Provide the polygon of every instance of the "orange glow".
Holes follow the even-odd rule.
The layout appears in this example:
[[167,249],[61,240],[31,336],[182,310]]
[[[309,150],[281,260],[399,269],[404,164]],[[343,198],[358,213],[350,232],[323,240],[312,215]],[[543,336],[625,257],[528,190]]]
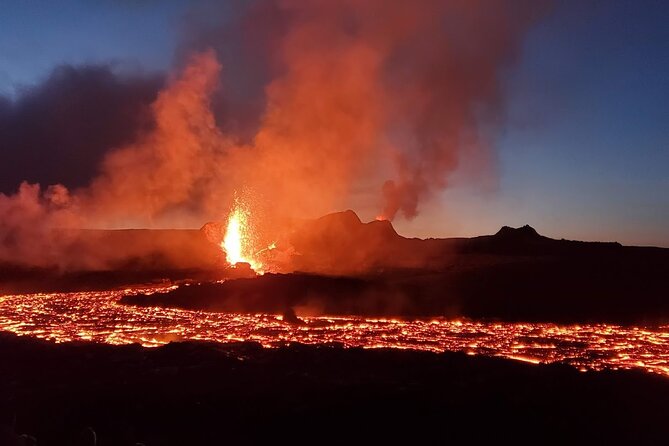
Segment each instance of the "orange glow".
[[339,343],[347,347],[415,349],[437,352],[462,351],[469,355],[498,356],[531,363],[567,363],[578,370],[639,369],[669,377],[669,325],[654,327],[630,327],[608,324],[588,324],[565,326],[548,323],[531,323],[489,322],[435,318],[431,320],[405,320],[348,316],[300,316],[305,324],[297,326],[285,323],[277,315],[263,314],[211,313],[168,308],[118,305],[121,296],[142,293],[166,292],[177,287],[172,285],[152,288],[129,288],[124,290],[5,295],[0,297],[0,330],[60,342],[85,340],[111,344],[139,343],[147,347],[162,345],[172,341],[198,340],[219,342],[254,341],[268,347],[283,346],[287,341],[310,344]]
[[262,273],[263,264],[255,258],[254,249],[253,231],[251,225],[250,213],[247,207],[243,205],[240,201],[236,200],[233,208],[228,218],[228,222],[226,232],[221,245],[226,255],[226,260],[232,267],[239,263],[248,263],[253,270],[257,272]]

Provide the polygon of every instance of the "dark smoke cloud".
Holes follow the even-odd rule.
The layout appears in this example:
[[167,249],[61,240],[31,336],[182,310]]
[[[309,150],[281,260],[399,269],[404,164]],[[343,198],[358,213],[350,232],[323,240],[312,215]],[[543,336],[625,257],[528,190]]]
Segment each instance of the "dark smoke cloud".
[[127,144],[152,127],[153,121],[149,106],[155,99],[165,81],[159,76],[142,76],[118,74],[109,66],[76,66],[64,65],[56,68],[44,82],[36,86],[22,89],[14,101],[0,96],[0,192],[15,192],[22,181],[46,184],[62,183],[70,187],[86,186],[96,174],[101,160],[110,149]]

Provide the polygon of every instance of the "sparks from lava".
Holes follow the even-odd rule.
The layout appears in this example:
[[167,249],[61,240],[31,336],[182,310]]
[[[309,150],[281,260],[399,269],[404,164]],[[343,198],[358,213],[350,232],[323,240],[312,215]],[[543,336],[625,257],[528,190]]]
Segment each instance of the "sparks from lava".
[[250,212],[243,202],[236,198],[229,216],[225,235],[221,245],[226,255],[226,261],[233,267],[239,263],[248,263],[253,270],[257,272],[262,273],[263,264],[255,258],[253,243],[253,232],[251,224]]

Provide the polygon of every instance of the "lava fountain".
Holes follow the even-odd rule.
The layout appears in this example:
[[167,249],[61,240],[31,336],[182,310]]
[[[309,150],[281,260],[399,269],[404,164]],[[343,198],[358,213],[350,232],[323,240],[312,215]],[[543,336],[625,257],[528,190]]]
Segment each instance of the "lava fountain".
[[263,263],[256,258],[254,232],[251,223],[251,217],[249,209],[240,200],[235,200],[234,205],[229,215],[225,234],[221,246],[226,255],[226,261],[233,267],[239,263],[247,263],[255,272],[263,274]]

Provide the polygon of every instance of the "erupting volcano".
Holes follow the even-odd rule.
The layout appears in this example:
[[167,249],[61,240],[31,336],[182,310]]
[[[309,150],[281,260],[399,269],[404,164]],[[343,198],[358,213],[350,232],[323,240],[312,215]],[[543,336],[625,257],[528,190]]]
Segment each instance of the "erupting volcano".
[[[666,120],[666,95],[654,90],[642,102],[636,86],[666,90],[666,72],[643,76],[669,58],[645,46],[667,28],[664,13],[635,25],[636,14],[654,1],[625,6],[620,23],[601,27],[605,8],[627,3],[538,0],[288,0],[141,2],[77,2],[76,8],[7,0],[0,23],[0,444],[72,444],[99,445],[267,444],[288,442],[397,443],[435,443],[437,439],[472,445],[471,435],[490,434],[481,443],[496,444],[504,432],[522,438],[603,443],[606,431],[616,441],[659,443],[669,438],[669,299],[667,295],[668,248],[653,247],[669,243],[667,194],[650,199],[666,182]],[[64,42],[51,73],[27,73],[47,66],[48,55]],[[646,110],[661,117],[656,136]],[[608,59],[633,54],[623,65]],[[12,47],[32,33],[23,50]],[[107,32],[96,46],[95,33]]]

